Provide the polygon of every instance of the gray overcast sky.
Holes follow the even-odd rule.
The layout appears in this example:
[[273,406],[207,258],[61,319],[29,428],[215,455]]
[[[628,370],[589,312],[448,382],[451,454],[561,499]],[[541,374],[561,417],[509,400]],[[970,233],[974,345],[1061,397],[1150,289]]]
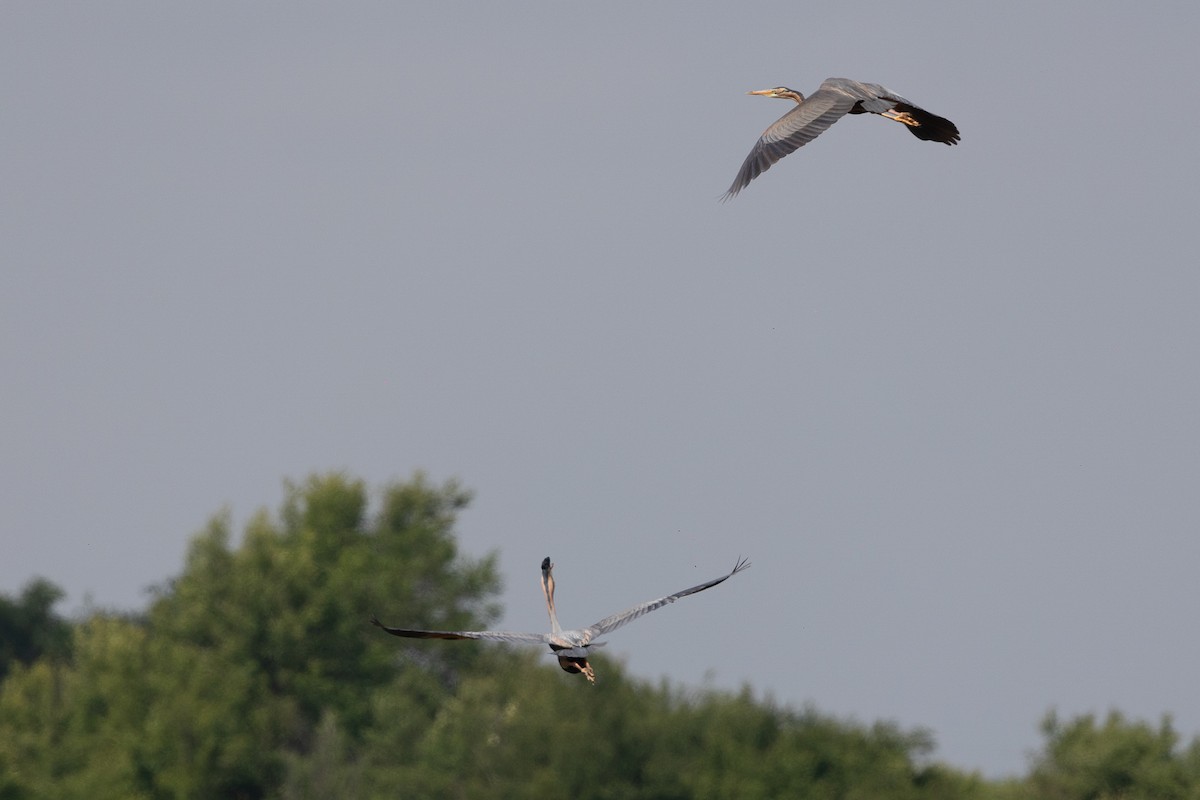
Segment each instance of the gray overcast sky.
[[[283,499],[282,480],[340,468],[377,486],[422,468],[436,481],[457,476],[478,495],[459,525],[464,553],[501,552],[506,628],[542,630],[537,563],[555,558],[563,622],[579,624],[727,570],[740,552],[755,561],[750,573],[620,631],[608,649],[641,676],[732,688],[744,681],[780,700],[852,717],[931,727],[942,759],[992,775],[1023,771],[1043,712],[1122,711],[1153,719],[1168,711],[1187,736],[1200,732],[1196,614],[1200,599],[1200,281],[1196,264],[1198,5],[1015,1],[1003,3],[570,3],[301,5],[4,3],[0,8],[0,237],[0,368],[3,372],[0,430],[0,592],[42,574],[70,591],[67,609],[145,606],[145,588],[178,573],[189,537],[225,506],[237,523]],[[760,131],[789,106],[744,92],[785,83],[809,93],[828,75],[882,83],[961,127],[960,147],[927,144],[879,117],[848,117],[723,205],[719,200]]]

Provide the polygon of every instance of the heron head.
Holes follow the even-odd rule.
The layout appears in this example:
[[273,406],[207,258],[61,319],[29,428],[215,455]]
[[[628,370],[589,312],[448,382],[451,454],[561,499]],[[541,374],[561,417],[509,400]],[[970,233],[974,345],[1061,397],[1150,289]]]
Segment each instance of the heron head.
[[541,581],[552,629],[556,633],[560,630],[556,615],[554,604],[555,583],[552,572],[554,566],[549,557],[545,557],[541,566]]
[[783,86],[768,89],[751,91],[748,94],[784,99],[790,99],[799,104],[804,100],[803,95],[799,92]]

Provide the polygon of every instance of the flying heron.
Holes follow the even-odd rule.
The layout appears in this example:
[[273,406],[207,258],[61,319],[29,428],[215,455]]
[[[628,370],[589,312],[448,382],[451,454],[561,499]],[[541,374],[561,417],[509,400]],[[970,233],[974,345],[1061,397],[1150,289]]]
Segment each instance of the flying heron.
[[919,139],[953,145],[961,139],[957,127],[949,120],[926,111],[905,98],[877,84],[866,83],[844,78],[829,78],[806,99],[800,92],[784,87],[753,91],[747,94],[794,100],[797,105],[766,129],[745,160],[735,179],[723,199],[733,198],[753,180],[785,156],[811,141],[846,114],[873,113],[906,125],[911,133]]
[[717,585],[750,566],[747,559],[739,559],[730,573],[664,597],[644,602],[621,612],[609,616],[586,628],[574,630],[562,630],[557,617],[554,602],[555,583],[552,572],[554,566],[547,556],[541,564],[541,583],[547,606],[551,628],[550,633],[530,633],[495,631],[435,631],[394,628],[385,626],[374,616],[370,622],[391,634],[402,637],[448,639],[480,639],[548,645],[564,671],[575,674],[583,674],[591,683],[595,683],[594,671],[587,659],[589,648],[606,644],[595,640],[639,617],[686,596],[697,593]]

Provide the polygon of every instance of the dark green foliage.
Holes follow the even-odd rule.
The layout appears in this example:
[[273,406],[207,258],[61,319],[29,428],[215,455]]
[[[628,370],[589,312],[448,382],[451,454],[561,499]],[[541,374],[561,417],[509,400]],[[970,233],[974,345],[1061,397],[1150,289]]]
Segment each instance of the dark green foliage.
[[14,662],[28,665],[42,657],[61,659],[67,654],[71,635],[69,623],[52,613],[53,606],[64,596],[62,590],[48,581],[39,578],[29,581],[16,601],[0,595],[0,681],[6,675]]
[[[367,741],[366,797],[386,797],[411,792],[417,796],[473,798],[534,798],[552,796],[591,798],[766,798],[797,796],[821,798],[887,797],[891,798],[972,797],[970,781],[940,767],[940,786],[962,789],[956,794],[927,792],[932,768],[915,767],[915,756],[927,746],[926,736],[903,733],[887,725],[865,728],[808,711],[798,713],[755,700],[749,689],[735,695],[715,691],[689,696],[628,679],[618,664],[599,656],[596,661],[601,680],[593,688],[562,674],[554,665],[538,664],[539,655],[515,652],[464,681],[413,740]],[[400,694],[381,706],[389,710],[404,704]],[[387,730],[385,719],[373,727]]]
[[1189,753],[1182,756],[1177,750],[1179,738],[1167,717],[1156,727],[1140,722],[1130,722],[1114,710],[1100,725],[1091,714],[1064,723],[1051,711],[1042,722],[1042,730],[1047,740],[1044,753],[1038,759],[1030,781],[1038,796],[1053,800],[1151,800],[1171,800],[1200,797],[1200,776],[1195,758],[1200,742],[1193,744]]
[[0,798],[135,798],[465,798],[688,799],[805,797],[820,800],[982,800],[1200,797],[1200,742],[1181,753],[1168,721],[1155,728],[1111,715],[1101,726],[1088,716],[1063,724],[1052,715],[1043,726],[1048,742],[1030,777],[993,783],[930,761],[930,735],[882,723],[866,726],[806,710],[781,708],[751,692],[688,691],[629,679],[619,663],[597,655],[598,685],[564,674],[545,652],[475,642],[405,641],[383,635],[367,622],[372,613],[418,628],[472,628],[493,622],[498,584],[492,556],[475,563],[458,557],[452,526],[469,496],[454,483],[432,487],[420,476],[385,488],[374,511],[364,484],[335,473],[292,486],[277,518],[260,512],[233,547],[227,516],[218,516],[193,540],[182,573],[163,587],[143,617],[95,614],[73,625],[51,615],[59,591],[45,582],[33,582],[17,601],[0,600],[6,677],[0,685]]
[[[278,523],[262,512],[249,524],[240,547],[231,548],[228,518],[218,517],[192,541],[183,573],[163,587],[143,620],[124,620],[97,615],[75,627],[71,664],[42,659],[11,674],[0,694],[0,796],[60,797],[275,798],[285,786],[293,796],[305,796],[301,784],[326,785],[331,768],[301,769],[297,766],[311,753],[326,761],[343,758],[365,733],[376,691],[410,671],[427,674],[428,668],[398,665],[396,644],[367,623],[373,611],[401,613],[415,623],[487,624],[496,611],[490,601],[498,586],[491,557],[477,563],[458,558],[452,531],[455,514],[469,498],[455,483],[433,488],[420,476],[385,490],[379,512],[371,515],[363,483],[334,474],[291,486]],[[454,680],[481,652],[465,647],[429,663],[443,682]],[[31,600],[18,607],[46,611],[56,598],[27,592]]]

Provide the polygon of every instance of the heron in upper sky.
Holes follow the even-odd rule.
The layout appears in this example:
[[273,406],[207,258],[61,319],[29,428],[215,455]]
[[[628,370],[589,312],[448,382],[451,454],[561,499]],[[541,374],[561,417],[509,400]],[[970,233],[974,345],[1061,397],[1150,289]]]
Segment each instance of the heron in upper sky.
[[919,139],[952,145],[958,143],[960,136],[957,127],[949,120],[926,111],[905,98],[877,84],[866,83],[844,78],[828,78],[816,91],[806,98],[797,91],[784,87],[753,91],[748,94],[793,100],[797,105],[766,129],[745,160],[734,181],[723,199],[733,198],[752,181],[779,160],[815,138],[846,114],[873,113],[906,125],[911,133]]
[[594,671],[587,659],[589,648],[606,644],[595,640],[639,617],[683,597],[700,592],[717,585],[750,566],[748,560],[740,558],[730,573],[664,597],[647,601],[605,618],[587,628],[563,631],[557,618],[554,602],[555,583],[552,573],[554,567],[548,556],[541,564],[541,581],[552,630],[548,633],[529,633],[494,631],[436,631],[395,628],[385,626],[373,616],[371,622],[391,634],[402,637],[452,639],[482,639],[515,642],[546,644],[557,657],[560,667],[569,673],[584,675],[590,683],[595,683]]

